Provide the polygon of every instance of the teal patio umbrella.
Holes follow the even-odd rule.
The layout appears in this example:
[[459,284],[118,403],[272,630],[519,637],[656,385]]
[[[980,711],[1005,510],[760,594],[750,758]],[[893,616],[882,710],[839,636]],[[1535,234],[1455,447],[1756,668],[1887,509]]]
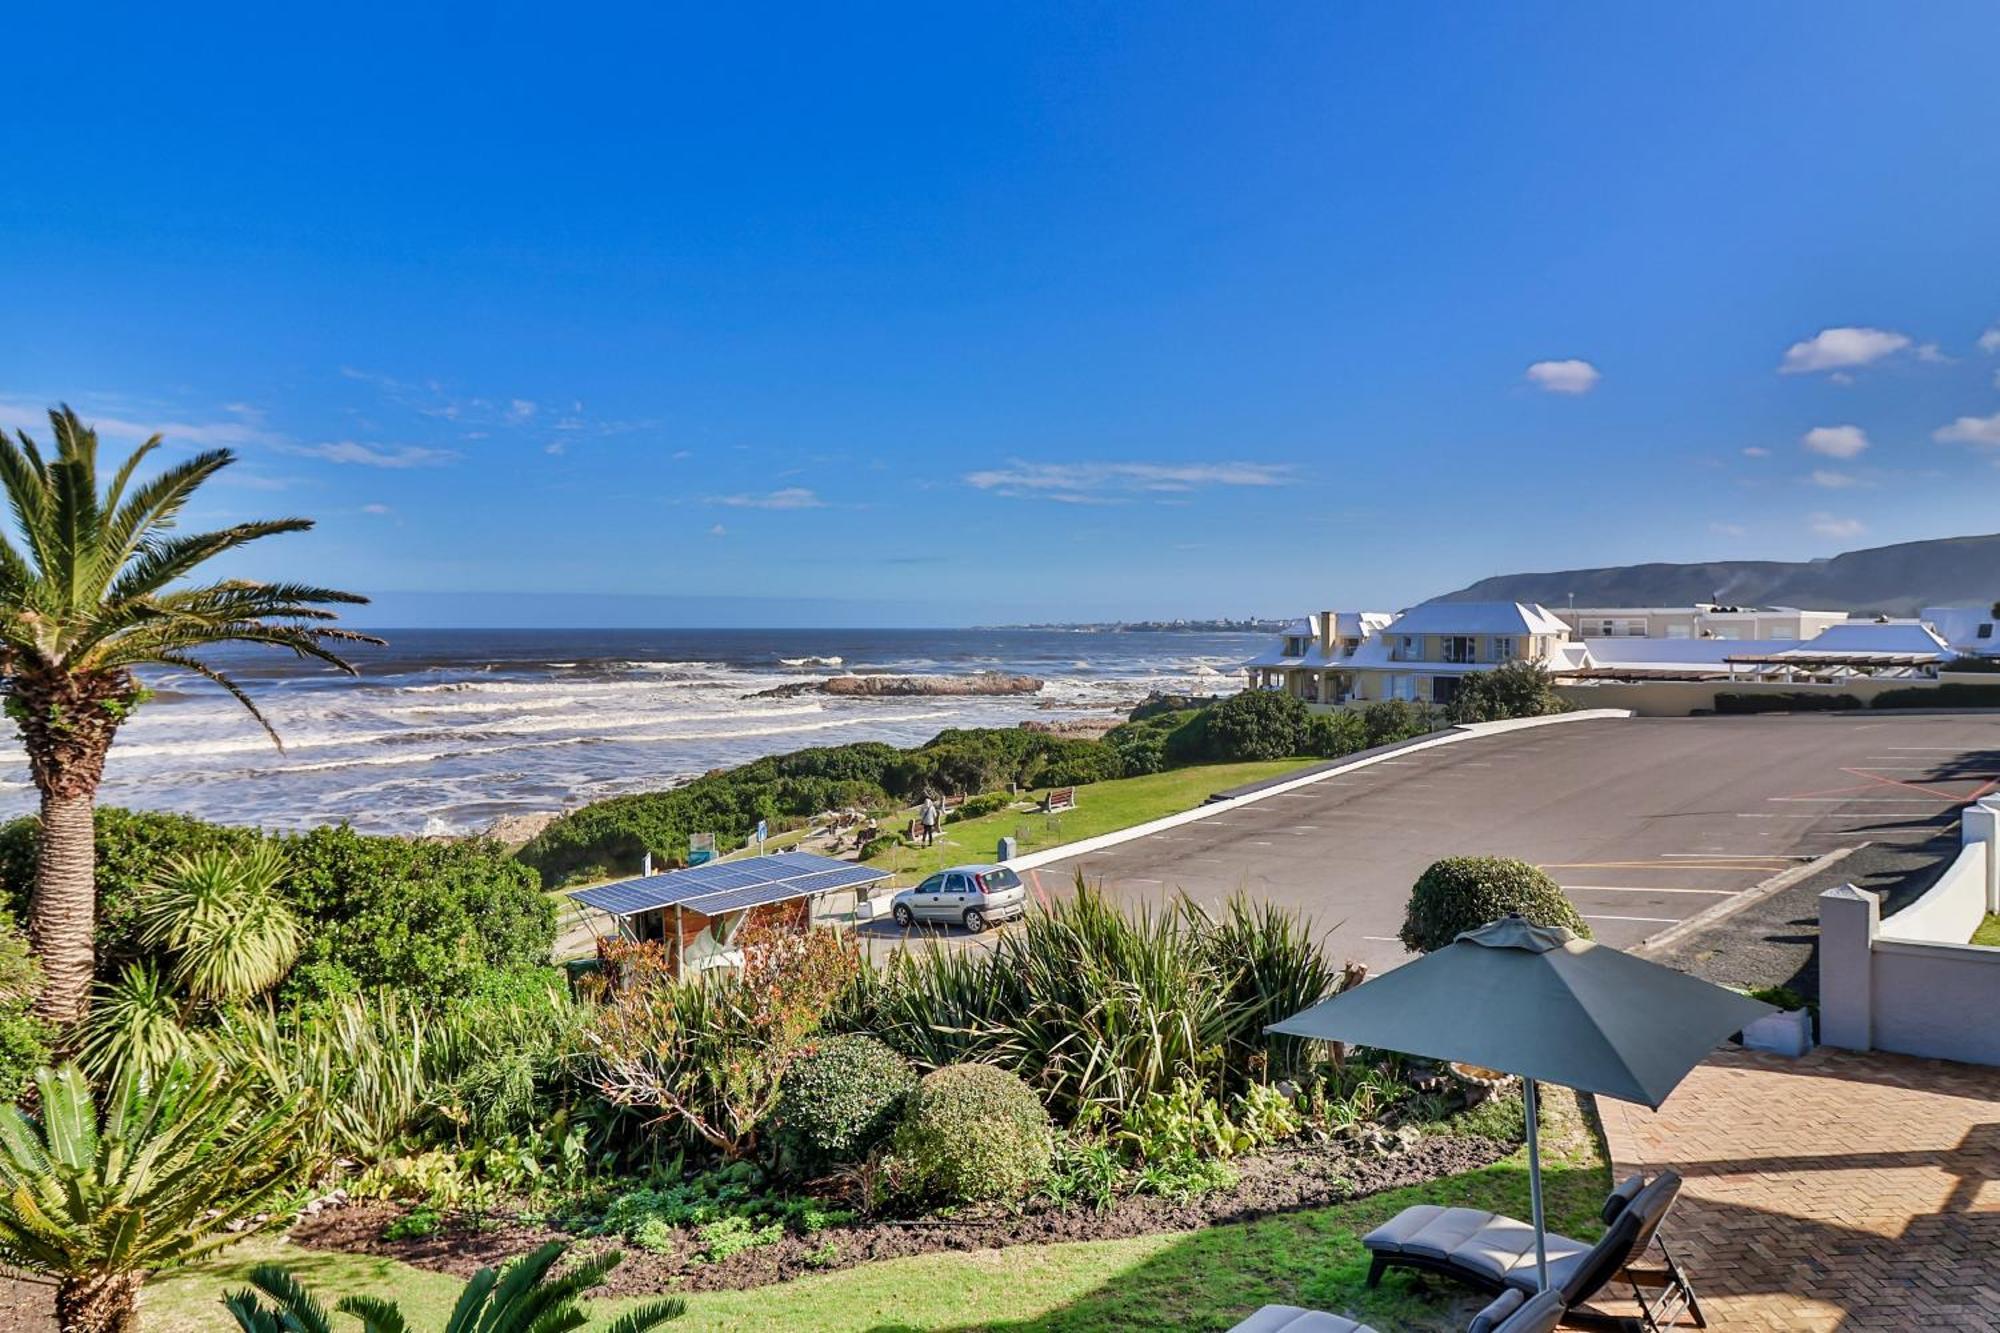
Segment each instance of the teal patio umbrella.
[[1773,1008],[1734,992],[1573,934],[1565,928],[1539,926],[1515,914],[1459,935],[1452,943],[1270,1026],[1272,1033],[1362,1045],[1487,1068],[1523,1077],[1539,1288],[1548,1286],[1537,1120],[1537,1083],[1547,1082],[1657,1108],[1680,1081],[1718,1044]]

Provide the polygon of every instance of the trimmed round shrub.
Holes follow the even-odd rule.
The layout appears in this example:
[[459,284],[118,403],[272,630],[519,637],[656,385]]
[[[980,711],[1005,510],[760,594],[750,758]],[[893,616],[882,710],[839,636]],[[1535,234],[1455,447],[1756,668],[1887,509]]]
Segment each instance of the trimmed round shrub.
[[939,1196],[957,1202],[1018,1198],[1047,1179],[1055,1146],[1051,1119],[1037,1095],[1014,1073],[984,1063],[945,1066],[924,1077],[909,1100],[903,1121],[896,1131],[893,1149],[903,1172],[898,1185],[911,1194]]
[[1450,945],[1457,935],[1514,912],[1537,924],[1566,927],[1581,937],[1591,937],[1589,928],[1553,879],[1537,868],[1522,861],[1491,857],[1449,857],[1433,863],[1414,885],[1399,938],[1407,948],[1422,954]]
[[792,1060],[784,1072],[776,1114],[785,1141],[810,1161],[833,1162],[855,1159],[889,1136],[905,1101],[919,1081],[910,1061],[873,1037],[856,1033],[815,1041]]

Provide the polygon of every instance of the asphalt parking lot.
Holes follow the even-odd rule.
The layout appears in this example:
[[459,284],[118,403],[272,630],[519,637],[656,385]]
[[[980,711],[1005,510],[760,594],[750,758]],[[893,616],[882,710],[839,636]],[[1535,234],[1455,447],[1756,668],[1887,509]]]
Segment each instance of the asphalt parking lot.
[[1395,938],[1410,887],[1426,865],[1447,854],[1493,854],[1531,860],[1557,878],[1601,941],[1630,948],[1770,878],[1841,847],[1923,845],[1956,820],[1958,807],[2000,787],[2000,715],[1595,719],[1481,737],[1420,751],[1033,872],[1032,881],[1043,895],[1063,892],[1079,870],[1122,902],[1165,901],[1178,891],[1214,905],[1238,889],[1306,912],[1327,935],[1332,952],[1380,970],[1407,957]]

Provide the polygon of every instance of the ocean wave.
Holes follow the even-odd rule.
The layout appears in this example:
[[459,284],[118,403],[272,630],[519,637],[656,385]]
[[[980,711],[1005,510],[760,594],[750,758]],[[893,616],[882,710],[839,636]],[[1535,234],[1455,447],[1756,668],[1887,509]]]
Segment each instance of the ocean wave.
[[778,659],[782,665],[795,668],[838,668],[844,666],[844,657],[837,655],[829,656],[810,656],[795,658],[782,658]]

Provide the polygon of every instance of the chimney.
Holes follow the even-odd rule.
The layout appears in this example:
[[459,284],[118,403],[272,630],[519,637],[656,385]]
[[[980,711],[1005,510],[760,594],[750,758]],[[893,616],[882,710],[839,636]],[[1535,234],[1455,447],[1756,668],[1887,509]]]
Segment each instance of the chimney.
[[1321,621],[1320,644],[1323,657],[1332,659],[1338,656],[1337,612],[1330,610],[1321,611]]

